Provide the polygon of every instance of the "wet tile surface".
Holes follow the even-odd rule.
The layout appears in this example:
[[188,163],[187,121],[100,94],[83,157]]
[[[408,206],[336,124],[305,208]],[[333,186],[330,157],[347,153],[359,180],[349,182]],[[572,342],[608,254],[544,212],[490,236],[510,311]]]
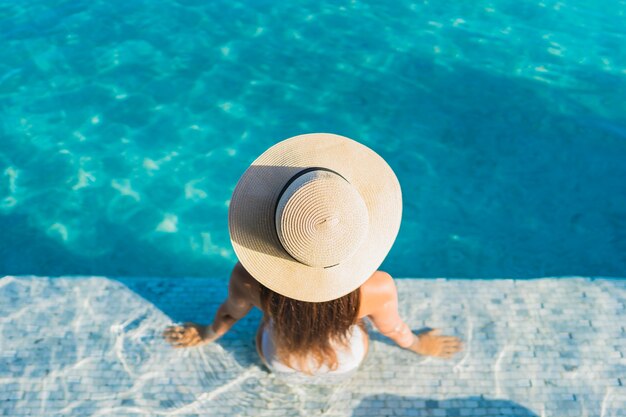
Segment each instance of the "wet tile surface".
[[414,330],[432,326],[463,339],[467,348],[451,361],[421,357],[397,347],[372,329],[371,351],[355,378],[339,386],[290,386],[281,382],[263,368],[254,348],[254,336],[261,312],[254,310],[217,343],[197,348],[172,349],[159,337],[162,330],[174,321],[209,322],[226,293],[225,285],[216,279],[67,277],[63,278],[9,277],[0,279],[0,416],[123,416],[158,415],[205,416],[234,415],[425,416],[623,416],[626,409],[626,281],[570,277],[527,280],[397,279],[402,315]]

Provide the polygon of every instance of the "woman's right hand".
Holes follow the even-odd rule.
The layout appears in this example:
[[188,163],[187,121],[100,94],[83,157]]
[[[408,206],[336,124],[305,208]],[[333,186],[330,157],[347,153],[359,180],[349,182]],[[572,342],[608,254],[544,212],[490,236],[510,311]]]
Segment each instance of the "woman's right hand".
[[163,337],[175,348],[189,347],[196,346],[212,342],[219,337],[213,330],[211,325],[205,326],[194,323],[185,323],[183,326],[177,325],[167,327],[163,333]]
[[459,338],[451,336],[441,336],[438,329],[434,329],[414,336],[414,343],[407,348],[421,355],[434,356],[444,358],[449,358],[462,349],[462,344]]

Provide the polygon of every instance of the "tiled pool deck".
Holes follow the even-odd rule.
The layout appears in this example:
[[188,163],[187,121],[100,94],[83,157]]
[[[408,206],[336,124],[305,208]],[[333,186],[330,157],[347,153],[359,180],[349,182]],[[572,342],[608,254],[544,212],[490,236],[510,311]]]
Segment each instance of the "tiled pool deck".
[[159,336],[164,327],[175,321],[209,321],[225,295],[225,282],[212,279],[118,279],[82,277],[60,278],[8,277],[0,279],[0,415],[11,416],[259,416],[318,416],[626,416],[626,280],[575,278],[548,278],[533,280],[475,280],[413,279],[397,280],[403,317],[416,330],[428,326],[441,328],[444,333],[458,335],[465,341],[466,350],[452,360],[424,358],[398,348],[373,331],[371,350],[359,373],[350,382],[338,387],[285,386],[262,368],[254,346],[254,336],[260,313],[255,310],[217,343],[198,348],[176,350],[168,346]]

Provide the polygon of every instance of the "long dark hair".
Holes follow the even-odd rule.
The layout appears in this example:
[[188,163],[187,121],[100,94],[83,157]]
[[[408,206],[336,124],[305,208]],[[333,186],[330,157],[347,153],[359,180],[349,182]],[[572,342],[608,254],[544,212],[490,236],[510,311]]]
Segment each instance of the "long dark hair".
[[331,371],[337,369],[338,363],[337,356],[330,341],[334,341],[341,346],[347,346],[348,342],[349,330],[353,324],[357,324],[366,332],[365,326],[362,321],[357,319],[361,298],[359,288],[346,295],[334,300],[323,302],[308,302],[296,300],[279,294],[260,284],[260,297],[262,309],[264,313],[263,321],[266,325],[271,318],[272,324],[272,335],[278,360],[292,367],[294,362],[298,364],[298,368],[308,374],[313,373],[307,363],[307,356],[311,356],[318,367],[326,363]]

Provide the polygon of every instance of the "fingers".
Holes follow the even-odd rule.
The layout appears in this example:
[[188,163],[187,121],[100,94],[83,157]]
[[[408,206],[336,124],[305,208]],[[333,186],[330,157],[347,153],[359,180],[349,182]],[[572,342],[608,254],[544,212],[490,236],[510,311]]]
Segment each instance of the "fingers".
[[462,350],[462,342],[458,337],[450,336],[440,336],[440,329],[434,329],[427,332],[427,339],[432,347],[433,345],[432,355],[440,358],[449,359],[455,354]]
[[184,326],[170,326],[165,329],[163,333],[164,339],[176,348],[186,347],[198,345],[202,340],[196,328],[187,322]]
[[459,345],[446,345],[445,347],[444,345],[442,351],[445,353],[455,353],[460,351],[461,350],[461,346]]
[[173,340],[169,343],[171,343],[173,347],[177,348],[194,346],[199,344],[201,342],[201,338],[196,334],[187,334],[182,337],[182,338],[175,340]]
[[455,354],[462,350],[462,344],[459,339],[455,338],[450,338],[453,340],[449,340],[442,345],[441,357],[447,359],[451,358]]
[[449,338],[451,339],[447,339],[441,340],[441,344],[444,346],[456,347],[460,347],[462,344],[460,340],[456,338]]
[[197,338],[185,339],[171,343],[174,348],[180,348],[196,346],[196,345],[200,344],[201,340],[200,338],[196,337]]
[[453,337],[447,337],[441,339],[441,345],[446,349],[454,350],[457,351],[461,349],[462,347],[462,343],[459,338]]
[[162,334],[164,338],[168,341],[177,340],[181,338],[183,336],[184,332],[184,328],[181,326],[169,326],[164,330]]

